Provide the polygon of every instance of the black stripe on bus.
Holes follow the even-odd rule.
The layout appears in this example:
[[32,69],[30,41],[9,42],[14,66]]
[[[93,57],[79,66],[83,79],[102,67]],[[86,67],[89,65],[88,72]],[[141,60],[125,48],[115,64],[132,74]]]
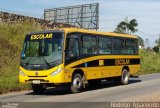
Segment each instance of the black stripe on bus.
[[[84,63],[78,65],[73,67],[73,68],[77,68],[90,67],[99,67],[100,65],[99,64],[99,60],[93,60],[95,61],[91,61]],[[115,61],[116,63],[116,59],[104,59],[104,65],[101,66],[119,66],[121,65],[116,65]],[[140,59],[138,58],[136,59],[129,59],[130,62],[128,62],[130,63],[125,65],[133,65],[140,64]],[[125,59],[124,59],[122,60],[127,60]],[[100,60],[102,60],[101,58]],[[122,65],[123,67],[123,64]]]
[[[115,60],[117,59],[104,59],[104,66],[116,66]],[[129,59],[130,61],[131,62],[127,65],[131,65],[140,64],[140,59]],[[126,60],[125,58],[124,60]],[[98,59],[98,61],[99,61],[99,60]]]

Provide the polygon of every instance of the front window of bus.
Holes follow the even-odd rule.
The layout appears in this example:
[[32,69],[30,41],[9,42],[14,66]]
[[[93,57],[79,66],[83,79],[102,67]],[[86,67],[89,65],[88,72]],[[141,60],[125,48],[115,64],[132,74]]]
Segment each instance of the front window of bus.
[[54,32],[56,33],[51,33],[28,35],[26,37],[23,48],[21,55],[21,64],[26,67],[29,66],[39,65],[39,67],[46,67],[42,69],[48,69],[46,68],[52,67],[61,63],[62,61],[62,57],[63,35],[61,32]]

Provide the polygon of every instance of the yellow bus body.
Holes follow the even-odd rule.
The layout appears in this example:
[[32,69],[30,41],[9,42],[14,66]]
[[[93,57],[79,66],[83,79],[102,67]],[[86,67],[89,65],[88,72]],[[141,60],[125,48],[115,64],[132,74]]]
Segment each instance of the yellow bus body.
[[[95,79],[108,78],[112,77],[121,76],[121,73],[124,66],[128,66],[129,67],[129,71],[131,75],[137,72],[140,68],[140,64],[126,64],[127,62],[126,60],[136,59],[140,59],[139,55],[99,55],[86,58],[78,60],[65,66],[64,62],[65,60],[64,53],[63,55],[63,60],[62,64],[59,65],[47,70],[27,70],[20,66],[20,71],[21,71],[26,75],[19,75],[19,81],[23,83],[32,83],[33,80],[40,80],[40,83],[49,83],[60,84],[70,82],[72,81],[72,76],[74,71],[78,69],[81,69],[84,73],[85,78],[86,80]],[[125,34],[121,34],[106,32],[100,32],[89,30],[80,29],[72,28],[65,28],[59,30],[63,30],[65,35],[65,40],[68,33],[76,32],[81,33],[93,34],[115,37],[133,38],[137,39],[137,37],[135,36]],[[76,67],[76,66],[86,62],[95,61],[95,60],[99,62],[99,65],[94,67]],[[104,66],[104,59],[108,60],[109,61],[111,59],[119,60],[119,63],[114,65],[115,66]],[[58,69],[58,68],[62,68],[61,72],[53,76],[50,75],[50,74]],[[38,72],[38,76],[36,76],[36,72]],[[64,45],[64,51],[65,49],[65,43]]]

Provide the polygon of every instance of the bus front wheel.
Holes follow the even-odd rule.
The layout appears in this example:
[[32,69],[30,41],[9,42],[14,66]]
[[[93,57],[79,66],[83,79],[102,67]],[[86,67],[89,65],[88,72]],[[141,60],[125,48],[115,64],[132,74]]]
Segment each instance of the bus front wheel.
[[72,80],[70,89],[72,93],[77,93],[82,91],[83,87],[83,82],[82,75],[79,74],[79,73],[75,73],[77,74],[74,74]]
[[42,86],[44,85],[36,84],[32,84],[32,89],[35,94],[43,94],[45,92],[46,88],[47,87]]

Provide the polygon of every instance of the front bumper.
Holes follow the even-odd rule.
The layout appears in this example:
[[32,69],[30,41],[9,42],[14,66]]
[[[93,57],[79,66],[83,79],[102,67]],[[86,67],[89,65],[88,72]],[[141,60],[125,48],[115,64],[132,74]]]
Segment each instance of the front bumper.
[[39,81],[41,83],[64,83],[65,82],[63,77],[57,74],[58,75],[53,76],[41,77],[42,76],[36,77],[31,77],[19,75],[19,82],[22,83],[34,83],[34,81]]
[[[36,72],[34,71],[27,70],[21,67],[20,68],[21,73],[25,73],[23,74],[19,74],[19,82],[22,83],[65,83],[64,76],[64,69],[63,69],[58,73],[54,75],[52,75],[50,74],[59,68],[63,68],[62,64],[61,66],[58,66],[51,69],[50,70],[36,71]],[[37,76],[35,73],[36,73],[37,71],[38,72]]]

